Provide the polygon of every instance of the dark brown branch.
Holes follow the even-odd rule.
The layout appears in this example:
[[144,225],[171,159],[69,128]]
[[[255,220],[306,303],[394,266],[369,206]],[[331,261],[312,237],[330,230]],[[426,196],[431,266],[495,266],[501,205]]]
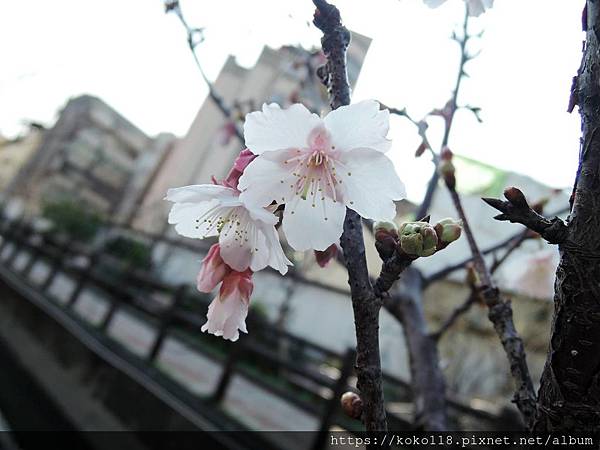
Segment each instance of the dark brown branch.
[[[473,261],[473,257],[471,256],[463,260],[445,267],[427,277],[424,282],[425,287],[429,286],[432,283],[444,278],[453,272],[465,268],[467,264]],[[519,240],[523,232],[519,230],[519,232],[481,251],[483,255],[494,253],[502,248],[509,247],[515,242]],[[568,212],[570,210],[568,206],[551,214],[551,216],[557,216]]]
[[583,16],[586,39],[581,63],[573,91],[581,118],[582,134],[578,168],[571,200],[572,208],[567,227],[567,237],[559,246],[561,257],[555,281],[554,312],[548,354],[540,385],[536,420],[532,429],[537,433],[576,433],[585,434],[596,433],[600,428],[599,404],[600,400],[600,290],[598,282],[600,275],[600,185],[600,99],[600,3],[596,0],[588,0]]
[[[366,260],[361,218],[356,212],[347,209],[341,243],[348,272],[355,322],[357,345],[356,371],[358,380],[357,385],[363,404],[363,420],[367,431],[387,431],[387,425],[384,402],[379,344],[379,315],[382,302],[374,293],[369,278]],[[350,104],[350,88],[347,80],[346,65],[346,50],[350,41],[350,32],[342,25],[339,9],[323,0],[312,0],[316,7],[313,23],[324,33],[321,40],[323,51],[327,59],[327,64],[318,71],[321,79],[328,89],[332,109]]]
[[391,289],[394,283],[398,280],[400,276],[412,263],[417,258],[397,250],[391,257],[384,260],[379,276],[375,282],[374,287],[375,294],[380,297],[385,295],[385,293]]
[[459,195],[451,182],[446,177],[446,184],[448,188],[453,202],[459,216],[463,222],[463,229],[468,241],[473,257],[473,263],[481,283],[481,295],[488,308],[488,316],[502,344],[510,364],[510,370],[516,385],[516,391],[513,399],[528,426],[532,423],[535,413],[536,396],[526,360],[526,356],[523,342],[515,328],[512,309],[510,302],[502,297],[492,278],[491,274],[480,251],[473,234]]
[[538,233],[547,241],[552,244],[558,244],[563,242],[567,239],[568,232],[566,224],[559,218],[548,219],[540,215],[530,207],[521,191],[514,187],[509,187],[503,192],[507,201],[491,198],[483,198],[484,202],[503,213],[493,217],[501,221],[509,221],[513,223],[519,223]]
[[422,278],[416,269],[408,269],[400,283],[396,284],[383,304],[387,310],[402,323],[408,350],[415,410],[415,429],[429,431],[448,431],[445,379],[439,363],[439,356],[436,342],[428,333],[427,326],[422,307],[422,297],[423,293]]
[[[481,299],[480,289],[473,281],[469,283],[470,291],[469,295],[462,304],[455,308],[448,318],[446,320],[440,327],[438,331],[432,334],[432,336],[435,340],[439,340],[444,333],[449,330],[458,319],[464,314],[470,310],[471,306]],[[510,244],[502,256],[493,263],[490,268],[490,272],[493,274],[508,258],[516,249],[518,249],[525,240],[531,237],[531,233],[529,230],[525,230],[515,239],[511,240]]]

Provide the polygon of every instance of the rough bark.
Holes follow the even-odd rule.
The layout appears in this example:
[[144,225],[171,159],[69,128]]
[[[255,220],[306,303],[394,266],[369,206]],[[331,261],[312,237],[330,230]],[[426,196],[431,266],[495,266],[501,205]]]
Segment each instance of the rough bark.
[[[357,342],[357,357],[356,361],[357,385],[363,404],[363,421],[368,431],[387,431],[387,426],[382,383],[379,343],[379,315],[382,303],[380,298],[374,295],[368,274],[361,219],[357,213],[348,209],[346,215],[342,237],[340,242],[348,272],[354,316]],[[314,23],[324,34],[321,40],[323,51],[327,59],[326,65],[319,69],[319,76],[328,89],[332,109],[350,104],[350,89],[347,78],[346,67],[346,50],[350,41],[350,32],[342,25],[339,10],[323,0],[312,0],[316,7]]]
[[538,407],[534,430],[538,432],[597,432],[600,428],[600,212],[600,135],[597,131],[600,126],[600,2],[596,0],[587,0],[587,34],[582,62],[574,89],[582,121],[582,143],[578,172],[574,190],[573,206],[568,225],[568,239],[559,245],[561,260],[557,270],[554,301],[555,307],[548,356],[542,376],[538,399]]
[[558,245],[561,258],[556,272],[553,320],[548,354],[539,389],[536,414],[531,430],[540,433],[597,433],[600,429],[600,191],[600,122],[600,0],[588,0],[583,15],[586,38],[581,65],[573,83],[569,110],[579,105],[582,127],[582,135],[578,169],[571,199],[572,208],[567,224],[555,219],[551,220],[533,214],[512,188],[505,191],[506,201],[485,199],[488,204],[503,212],[497,219],[521,223],[539,232],[547,240]]
[[420,430],[429,431],[444,431],[448,429],[447,419],[446,390],[445,379],[439,364],[439,357],[436,340],[429,335],[422,307],[423,284],[421,274],[416,269],[407,269],[401,282],[397,283],[384,304],[387,310],[402,323],[408,350],[411,375],[411,383],[415,408],[415,427]]

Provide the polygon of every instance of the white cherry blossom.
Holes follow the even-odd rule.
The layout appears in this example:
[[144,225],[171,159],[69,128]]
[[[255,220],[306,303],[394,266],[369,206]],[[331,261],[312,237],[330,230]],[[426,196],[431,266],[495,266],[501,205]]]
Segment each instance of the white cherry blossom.
[[205,184],[169,189],[165,200],[174,202],[168,220],[170,224],[175,224],[175,231],[185,237],[201,239],[219,235],[220,255],[227,265],[237,272],[242,272],[248,269],[255,271],[271,266],[282,274],[287,273],[287,266],[292,264],[286,257],[282,249],[277,232],[274,226],[278,219],[270,210],[259,206],[255,207],[242,205],[238,190],[221,185]]
[[[475,17],[479,16],[485,12],[488,9],[492,8],[494,0],[465,0],[467,4],[468,12],[469,15]],[[425,4],[432,8],[436,8],[443,4],[447,0],[424,0]]]
[[377,101],[369,100],[336,109],[323,118],[311,113],[301,103],[282,110],[277,104],[263,105],[262,110],[248,114],[244,126],[245,145],[258,157],[247,166],[239,182],[240,198],[246,205],[268,206],[274,202],[285,205],[282,227],[289,244],[296,250],[325,250],[341,236],[347,207],[354,210],[364,218],[392,221],[396,214],[394,201],[404,198],[405,190],[395,171],[393,164],[385,154],[391,147],[391,141],[386,138],[389,127],[389,110],[380,110]]

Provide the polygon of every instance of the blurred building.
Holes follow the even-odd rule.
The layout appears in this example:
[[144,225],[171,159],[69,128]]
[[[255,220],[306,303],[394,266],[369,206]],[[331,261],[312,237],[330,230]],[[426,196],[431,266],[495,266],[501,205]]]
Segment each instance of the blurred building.
[[103,101],[93,96],[85,95],[70,100],[63,109],[55,125],[44,134],[39,145],[32,145],[28,156],[4,191],[4,197],[20,199],[24,204],[26,211],[36,213],[45,202],[64,198],[80,202],[84,206],[94,209],[97,213],[121,222],[128,221],[145,191],[148,183],[158,164],[174,142],[174,135],[162,134],[155,138],[149,137]]
[[6,139],[0,135],[0,193],[2,193],[15,178],[40,144],[44,131],[44,127],[35,123],[30,123],[26,132],[14,139]]
[[[135,222],[135,226],[151,232],[164,232],[169,205],[163,200],[167,189],[188,184],[209,183],[212,175],[219,179],[226,175],[238,153],[243,149],[243,145],[233,133],[235,124],[226,118],[210,97],[207,97],[190,127],[186,136],[176,145],[162,164],[145,196]],[[214,84],[215,90],[238,117],[257,109],[265,102],[276,102],[283,106],[300,101],[316,113],[327,109],[326,94],[315,74],[316,68],[325,62],[321,51],[312,51],[286,45],[279,49],[264,48],[254,67],[247,69],[238,65],[234,57],[229,57]],[[351,87],[355,85],[371,41],[371,39],[353,32],[351,44],[348,50],[348,74]]]

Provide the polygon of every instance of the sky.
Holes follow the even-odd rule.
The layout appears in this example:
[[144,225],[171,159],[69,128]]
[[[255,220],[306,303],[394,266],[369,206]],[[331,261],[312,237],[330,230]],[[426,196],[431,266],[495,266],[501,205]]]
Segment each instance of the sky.
[[[100,97],[148,134],[171,132],[183,137],[208,92],[187,48],[185,32],[174,15],[165,15],[162,0],[52,0],[0,0],[0,134],[13,137],[23,130],[23,121],[34,120],[51,125],[68,98],[87,93]],[[467,111],[458,111],[449,144],[456,153],[532,177],[554,187],[568,187],[574,178],[579,142],[579,115],[566,113],[571,80],[579,65],[583,38],[580,19],[584,0],[496,0],[493,9],[470,23],[472,33],[484,32],[481,38],[474,38],[470,49],[481,54],[466,66],[469,77],[465,80],[457,103],[481,107],[482,125]],[[465,8],[463,0],[449,0],[435,11],[423,5],[422,0],[336,0],[346,26],[373,39],[352,100],[372,98],[398,108],[406,107],[417,120],[434,108],[443,106],[450,96],[456,78],[459,56],[458,45],[450,39],[451,31],[460,29]],[[221,0],[217,1],[181,0],[183,10],[191,26],[205,27],[205,41],[197,51],[209,78],[214,79],[230,53],[244,66],[253,66],[263,45],[277,47],[287,44],[319,46],[320,32],[310,24],[314,7],[310,0]],[[420,199],[432,165],[427,158],[414,159],[414,151],[420,142],[414,128],[404,119],[393,116],[390,135],[394,143],[389,155],[406,184],[409,198]],[[429,119],[433,146],[441,141],[442,119]]]

